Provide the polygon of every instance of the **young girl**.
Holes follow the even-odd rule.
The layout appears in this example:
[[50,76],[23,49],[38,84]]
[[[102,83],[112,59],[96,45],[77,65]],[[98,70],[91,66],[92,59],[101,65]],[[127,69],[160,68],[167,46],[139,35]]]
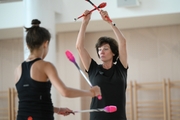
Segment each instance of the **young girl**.
[[45,28],[39,26],[40,22],[39,20],[36,19],[32,20],[32,27],[29,28],[25,28],[27,32],[26,38],[26,42],[28,47],[30,51],[30,53],[29,57],[18,66],[15,71],[15,75],[16,87],[18,94],[19,102],[18,109],[17,120],[25,120],[29,119],[38,120],[54,120],[53,114],[55,113],[65,115],[69,115],[73,111],[67,108],[60,108],[54,107],[51,98],[50,89],[51,91],[51,84],[55,86],[55,87],[62,96],[73,98],[76,97],[80,97],[87,96],[94,97],[100,95],[101,95],[100,88],[97,86],[92,87],[90,90],[80,90],[67,87],[62,81],[59,77],[56,69],[54,65],[51,63],[43,60],[46,56],[47,54],[51,36],[48,30]]

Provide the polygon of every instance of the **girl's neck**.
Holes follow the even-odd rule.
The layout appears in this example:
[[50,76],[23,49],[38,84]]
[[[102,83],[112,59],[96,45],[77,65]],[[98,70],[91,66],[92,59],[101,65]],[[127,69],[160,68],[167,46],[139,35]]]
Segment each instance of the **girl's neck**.
[[39,56],[33,55],[29,55],[28,59],[31,60],[38,58],[42,58]]
[[29,60],[33,60],[37,58],[41,58],[42,60],[42,53],[36,52],[34,52],[30,54],[27,59],[27,60],[31,61]]

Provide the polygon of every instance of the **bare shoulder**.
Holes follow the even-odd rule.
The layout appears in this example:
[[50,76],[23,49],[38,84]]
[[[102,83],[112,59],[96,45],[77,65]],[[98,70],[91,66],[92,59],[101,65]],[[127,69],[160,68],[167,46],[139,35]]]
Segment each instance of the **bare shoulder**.
[[56,68],[53,64],[53,63],[45,61],[44,61],[43,65],[43,69],[45,73],[50,80],[52,80],[58,77],[57,69]]
[[22,69],[21,64],[20,64],[15,68],[14,72],[15,80],[15,84],[19,79],[21,75],[22,71]]
[[52,63],[48,61],[43,61],[43,65],[46,67],[50,67],[54,66],[53,63]]
[[16,70],[21,69],[21,64],[19,64],[16,69]]
[[51,63],[51,62],[43,60],[40,60],[34,63],[42,68],[44,68],[49,67],[54,65]]
[[41,64],[41,65],[44,69],[45,70],[49,70],[52,69],[50,70],[55,69],[55,66],[53,65],[54,64],[48,61],[44,61],[42,60],[40,64]]
[[21,73],[22,66],[21,68],[21,64],[19,64],[15,69],[15,74],[19,73],[20,71]]

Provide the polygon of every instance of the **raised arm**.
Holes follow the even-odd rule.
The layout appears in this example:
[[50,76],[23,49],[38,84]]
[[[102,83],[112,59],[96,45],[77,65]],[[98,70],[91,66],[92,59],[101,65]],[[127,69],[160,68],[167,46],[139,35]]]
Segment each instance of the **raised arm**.
[[117,39],[117,40],[119,47],[119,56],[120,60],[124,67],[125,68],[126,68],[128,67],[127,58],[126,42],[126,39],[125,38],[119,29],[114,25],[110,22],[108,21],[107,17],[104,16],[108,16],[109,17],[108,13],[106,12],[108,11],[105,11],[101,10],[100,13],[103,20],[110,24],[111,27]]
[[88,14],[89,12],[87,9],[84,13],[86,16],[85,15],[81,24],[79,32],[77,37],[76,46],[77,49],[81,60],[84,67],[87,71],[89,70],[90,62],[91,62],[91,58],[89,54],[85,48],[84,46],[85,36],[86,29],[90,19],[91,15],[91,14],[92,13]]

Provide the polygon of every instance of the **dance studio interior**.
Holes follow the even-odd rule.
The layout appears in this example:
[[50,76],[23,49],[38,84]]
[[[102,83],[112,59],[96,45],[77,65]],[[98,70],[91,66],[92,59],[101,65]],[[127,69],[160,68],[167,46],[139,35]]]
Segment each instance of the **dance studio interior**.
[[[106,6],[100,9],[108,11],[109,16],[126,38],[128,61],[128,70],[126,94],[126,114],[127,120],[180,120],[180,36],[180,0],[90,0],[97,6],[103,2],[106,2]],[[29,50],[26,46],[25,39],[25,32],[24,27],[31,27],[31,19],[39,19],[41,22],[40,26],[47,28],[51,34],[51,41],[49,45],[49,52],[45,59],[46,60],[52,62],[57,69],[58,75],[67,86],[73,88],[89,90],[90,87],[73,63],[68,60],[65,54],[65,50],[70,50],[73,54],[77,62],[82,70],[85,71],[84,69],[76,48],[76,40],[83,17],[79,18],[84,12],[86,10],[91,10],[95,8],[85,0],[0,0],[0,120],[16,120],[18,105],[17,90],[16,92],[14,77],[14,69],[26,59],[29,54]],[[101,36],[109,36],[115,38],[112,30],[106,22],[102,20],[98,10],[94,10],[91,15],[91,19],[87,28],[86,35],[85,47],[90,53],[91,57],[100,63],[101,62],[97,55],[95,47],[97,39]],[[52,86],[51,90],[53,105],[60,107],[67,107],[73,110],[88,110],[90,105],[91,97],[65,98]],[[54,114],[55,120],[89,120],[89,112],[84,112],[66,116]]]

